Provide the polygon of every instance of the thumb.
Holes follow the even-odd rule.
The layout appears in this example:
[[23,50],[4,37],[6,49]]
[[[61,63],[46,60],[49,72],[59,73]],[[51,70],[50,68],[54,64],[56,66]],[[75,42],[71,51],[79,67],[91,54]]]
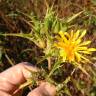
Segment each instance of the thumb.
[[56,92],[55,86],[51,85],[50,84],[46,82],[47,83],[42,83],[39,87],[30,92],[27,96],[55,96]]

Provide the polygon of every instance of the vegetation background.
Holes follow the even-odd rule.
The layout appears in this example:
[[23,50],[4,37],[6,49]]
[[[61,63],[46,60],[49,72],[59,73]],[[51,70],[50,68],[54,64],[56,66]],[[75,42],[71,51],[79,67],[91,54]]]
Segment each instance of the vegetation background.
[[[91,45],[92,47],[96,47],[96,0],[5,0],[0,0],[0,33],[19,33],[21,32],[26,33],[30,33],[31,28],[28,23],[27,21],[29,20],[26,16],[21,13],[32,14],[33,14],[37,16],[38,18],[42,20],[42,19],[45,15],[47,9],[46,5],[46,1],[47,1],[48,5],[51,6],[53,5],[53,9],[58,16],[59,18],[63,18],[66,19],[70,17],[79,12],[84,11],[83,14],[79,15],[74,21],[68,24],[66,24],[65,28],[73,29],[74,30],[81,29],[85,29],[87,30],[87,34],[85,39],[88,39],[92,41],[93,42]],[[23,38],[15,37],[6,37],[0,36],[0,72],[1,72],[10,67],[20,62],[22,62],[26,61],[31,63],[34,64],[37,62],[35,57],[39,58],[39,56],[41,56],[43,54],[41,49],[33,43]],[[79,70],[80,71],[75,71],[73,78],[70,82],[68,82],[67,86],[64,90],[64,91],[63,95],[61,94],[58,95],[61,96],[96,96],[96,63],[94,59],[94,66],[91,66],[91,71],[94,75],[91,76],[93,76],[91,79],[85,75]],[[66,72],[64,72],[63,77],[59,76],[61,78],[65,78],[69,76],[71,69],[72,71],[73,66],[67,65],[66,67],[65,65]],[[27,88],[25,88],[22,96],[25,96],[29,89]],[[89,66],[86,66],[86,69],[90,68]],[[93,55],[95,56],[96,54],[94,53]]]

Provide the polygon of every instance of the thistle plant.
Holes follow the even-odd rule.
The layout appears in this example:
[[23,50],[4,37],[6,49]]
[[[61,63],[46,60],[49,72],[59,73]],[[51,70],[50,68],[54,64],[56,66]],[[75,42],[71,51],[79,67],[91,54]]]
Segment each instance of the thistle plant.
[[[91,57],[91,55],[96,49],[94,48],[90,48],[89,46],[91,42],[92,41],[84,41],[83,37],[86,35],[86,30],[77,30],[76,32],[72,30],[69,34],[68,27],[70,28],[70,25],[67,25],[71,22],[83,12],[80,12],[67,19],[68,20],[58,18],[58,15],[55,15],[55,13],[52,8],[50,8],[48,7],[45,15],[43,19],[41,20],[37,19],[39,18],[33,15],[29,15],[21,12],[18,12],[25,16],[29,19],[30,19],[27,23],[31,28],[31,32],[29,33],[18,33],[14,34],[12,33],[0,34],[0,35],[5,36],[15,36],[25,38],[31,41],[37,46],[41,49],[44,54],[44,55],[41,59],[40,57],[38,62],[37,60],[37,65],[42,63],[45,59],[47,59],[48,67],[48,71],[44,70],[43,72],[41,71],[37,73],[36,74],[36,80],[34,79],[34,83],[37,80],[39,81],[38,78],[40,74],[46,73],[43,76],[45,80],[55,85],[56,85],[57,91],[59,91],[63,88],[68,89],[66,85],[70,80],[71,76],[69,76],[64,81],[59,84],[55,81],[52,78],[52,77],[56,71],[61,68],[64,64],[65,63],[69,63],[75,66],[75,68],[79,68],[82,72],[88,75],[89,75],[86,71],[82,66],[82,64],[87,63],[92,63],[90,59],[89,61],[89,54]],[[29,82],[25,84],[20,87],[21,88],[25,87],[26,85],[30,85],[30,84],[33,79],[34,78],[31,78],[32,80]],[[74,73],[74,69],[71,74],[71,75]],[[39,75],[37,75],[38,73]]]

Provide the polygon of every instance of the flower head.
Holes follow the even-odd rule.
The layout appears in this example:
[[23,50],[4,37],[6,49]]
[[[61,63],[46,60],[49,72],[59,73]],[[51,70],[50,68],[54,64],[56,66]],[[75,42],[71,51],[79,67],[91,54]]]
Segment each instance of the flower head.
[[85,36],[86,32],[86,30],[80,31],[82,30],[77,30],[77,32],[73,32],[73,29],[70,33],[66,32],[64,32],[60,31],[59,34],[59,35],[61,35],[56,37],[57,41],[55,44],[56,47],[60,49],[59,51],[60,55],[61,58],[62,56],[63,61],[67,61],[72,62],[72,61],[79,62],[83,62],[83,63],[87,61],[87,62],[91,62],[90,61],[87,57],[88,57],[88,55],[92,54],[93,51],[96,51],[96,49],[94,48],[89,48],[88,45],[92,42],[90,41],[83,41],[83,37]]

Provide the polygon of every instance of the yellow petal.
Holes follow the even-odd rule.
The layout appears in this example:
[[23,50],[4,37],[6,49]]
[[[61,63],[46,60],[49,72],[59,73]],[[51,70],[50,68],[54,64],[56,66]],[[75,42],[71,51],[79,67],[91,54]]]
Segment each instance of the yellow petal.
[[74,41],[76,45],[79,45],[81,41],[81,39],[76,39],[78,40]]
[[77,30],[76,34],[75,32],[73,39],[74,37],[74,40],[78,39],[80,32],[80,30]]
[[64,32],[62,31],[60,31],[59,34],[63,39],[64,36]]
[[88,51],[96,51],[96,48],[89,48]]
[[90,54],[92,53],[88,51],[78,51],[79,53]]
[[81,55],[79,53],[75,52],[75,56],[78,62],[81,61]]
[[74,36],[73,29],[70,34],[71,38],[73,38],[73,34]]
[[64,34],[69,40],[70,38],[70,36],[68,32],[64,32]]
[[[64,32],[62,31],[60,31],[59,34],[59,36],[60,34],[62,41],[63,39],[66,44],[68,40],[67,39],[64,35]],[[60,40],[60,39],[61,38],[57,39]]]
[[87,50],[89,48],[85,47],[77,47],[77,49],[78,51],[83,50]]
[[83,46],[87,45],[91,43],[91,41],[86,41],[82,43],[78,46]]
[[81,38],[85,36],[86,32],[86,30],[84,30],[81,34],[79,38]]

